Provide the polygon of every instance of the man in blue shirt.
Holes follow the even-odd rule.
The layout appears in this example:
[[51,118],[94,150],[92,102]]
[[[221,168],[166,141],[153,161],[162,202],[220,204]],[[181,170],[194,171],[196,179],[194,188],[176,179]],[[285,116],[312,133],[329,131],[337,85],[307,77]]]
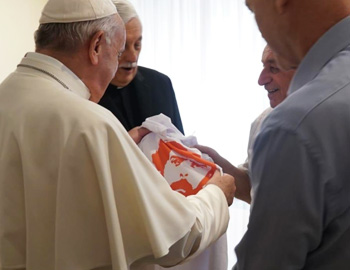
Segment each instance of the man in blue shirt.
[[293,0],[274,1],[246,0],[247,6],[255,13],[256,21],[263,36],[274,51],[292,65],[298,67],[289,89],[288,98],[275,109],[264,122],[253,149],[253,158],[251,166],[252,189],[254,193],[249,223],[247,232],[236,249],[238,261],[234,270],[247,269],[281,270],[286,269],[350,270],[350,96],[350,2],[346,0],[321,1],[317,0]]

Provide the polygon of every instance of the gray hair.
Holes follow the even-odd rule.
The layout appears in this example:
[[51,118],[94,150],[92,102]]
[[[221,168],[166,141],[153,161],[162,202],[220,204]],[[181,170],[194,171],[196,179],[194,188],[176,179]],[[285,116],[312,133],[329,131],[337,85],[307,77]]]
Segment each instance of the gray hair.
[[35,41],[36,49],[50,49],[60,51],[74,52],[84,44],[97,32],[101,30],[105,32],[107,41],[110,44],[113,33],[122,29],[122,23],[116,23],[114,15],[112,15],[107,17],[95,20],[86,21],[69,23],[56,23],[40,24],[34,35]]
[[118,13],[122,19],[124,23],[125,24],[134,18],[138,18],[138,15],[134,7],[130,1],[126,0],[112,0],[117,9]]

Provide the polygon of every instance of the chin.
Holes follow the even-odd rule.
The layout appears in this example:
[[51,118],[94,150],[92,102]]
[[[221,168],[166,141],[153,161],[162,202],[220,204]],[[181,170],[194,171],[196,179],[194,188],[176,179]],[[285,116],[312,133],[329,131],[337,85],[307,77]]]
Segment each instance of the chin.
[[126,74],[128,75],[122,74],[123,75],[119,74],[116,74],[118,75],[114,78],[117,79],[114,81],[118,82],[117,86],[121,86],[123,87],[127,85],[134,79],[136,75],[136,71],[131,74]]

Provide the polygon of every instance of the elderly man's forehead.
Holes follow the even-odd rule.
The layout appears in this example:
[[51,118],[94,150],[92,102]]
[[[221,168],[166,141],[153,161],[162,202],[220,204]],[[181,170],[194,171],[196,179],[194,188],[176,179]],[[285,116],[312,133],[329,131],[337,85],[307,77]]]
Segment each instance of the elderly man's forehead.
[[272,49],[268,46],[266,46],[263,52],[262,57],[262,62],[275,62],[275,55]]

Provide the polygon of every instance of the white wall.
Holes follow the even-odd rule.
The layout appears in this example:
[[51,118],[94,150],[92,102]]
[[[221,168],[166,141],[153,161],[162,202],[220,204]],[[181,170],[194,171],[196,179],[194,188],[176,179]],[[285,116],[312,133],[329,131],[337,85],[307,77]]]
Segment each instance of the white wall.
[[34,32],[40,23],[38,23],[42,7],[46,4],[46,0],[0,0],[0,6],[1,14],[0,19],[1,31],[0,54],[0,82],[10,73],[14,70],[26,52],[34,50]]

